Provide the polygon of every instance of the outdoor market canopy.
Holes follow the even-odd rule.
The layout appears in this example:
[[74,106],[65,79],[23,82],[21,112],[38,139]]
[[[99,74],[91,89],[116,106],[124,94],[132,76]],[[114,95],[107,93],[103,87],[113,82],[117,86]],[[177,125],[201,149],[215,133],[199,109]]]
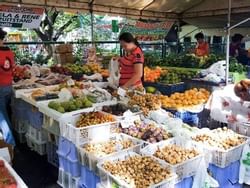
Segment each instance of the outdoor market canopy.
[[[6,4],[11,4],[18,5],[18,4],[30,6],[47,6],[54,7],[71,10],[77,12],[89,12],[92,8],[93,13],[100,14],[119,15],[125,17],[137,19],[142,18],[142,19],[163,20],[182,20],[190,24],[195,25],[201,27],[222,27],[226,26],[227,21],[228,7],[228,0],[3,0],[2,2]],[[231,21],[232,25],[250,16],[249,10],[250,10],[250,0],[232,0],[232,14]]]

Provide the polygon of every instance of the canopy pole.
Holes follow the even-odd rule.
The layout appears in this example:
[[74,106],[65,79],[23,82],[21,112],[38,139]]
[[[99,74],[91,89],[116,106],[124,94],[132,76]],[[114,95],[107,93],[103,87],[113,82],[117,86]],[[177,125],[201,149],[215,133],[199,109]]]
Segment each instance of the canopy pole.
[[228,16],[227,31],[227,39],[226,54],[226,72],[225,77],[226,75],[225,82],[226,80],[226,85],[228,85],[229,75],[229,59],[230,53],[229,55],[230,51],[230,30],[231,14],[231,0],[228,0]]
[[93,4],[94,0],[92,0],[89,4],[90,17],[91,21],[91,41],[93,46],[94,40],[94,26],[92,25],[94,25],[93,10]]

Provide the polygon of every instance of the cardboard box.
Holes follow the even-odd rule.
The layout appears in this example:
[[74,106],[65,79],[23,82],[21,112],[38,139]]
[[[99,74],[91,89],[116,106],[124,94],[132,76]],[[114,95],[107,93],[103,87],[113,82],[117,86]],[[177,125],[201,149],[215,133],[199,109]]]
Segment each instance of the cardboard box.
[[57,53],[61,53],[59,54],[64,53],[72,53],[73,52],[73,48],[72,44],[59,44],[61,45],[57,45],[55,48],[55,52]]

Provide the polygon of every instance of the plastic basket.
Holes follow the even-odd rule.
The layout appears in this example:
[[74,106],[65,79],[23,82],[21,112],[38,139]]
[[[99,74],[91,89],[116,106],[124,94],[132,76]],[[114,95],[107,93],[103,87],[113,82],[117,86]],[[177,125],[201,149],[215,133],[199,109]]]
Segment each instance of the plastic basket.
[[229,128],[238,133],[239,134],[249,137],[250,137],[250,124],[246,123],[237,123],[233,124],[228,124],[228,128]]
[[221,84],[217,84],[212,82],[200,80],[201,79],[193,79],[191,80],[186,80],[186,85],[187,83],[186,87],[187,85],[186,89],[199,88],[203,88],[211,92],[212,92],[219,89],[223,88],[226,85],[222,83]]
[[186,89],[186,84],[182,82],[183,83],[171,84],[167,84],[159,83],[157,87],[157,88],[163,95],[167,95],[169,96],[174,93],[177,92],[184,92]]
[[[100,141],[108,140],[110,136],[110,133],[115,132],[118,126],[118,122],[108,122],[106,123],[79,128],[76,127],[76,123],[80,117],[82,113],[71,116],[71,118],[66,118],[60,124],[60,129],[61,135],[69,140],[78,146],[79,145],[91,140]],[[101,133],[102,134],[97,134],[97,133]]]
[[43,125],[43,114],[37,110],[39,109],[33,106],[31,106],[29,113],[28,119],[31,126],[37,129],[40,129]]
[[197,168],[203,156],[203,151],[201,147],[194,142],[193,141],[189,141],[183,142],[176,138],[172,138],[174,139],[171,139],[154,144],[151,144],[142,149],[141,153],[148,156],[152,156],[155,158],[157,158],[153,156],[157,149],[160,148],[160,149],[168,145],[177,145],[187,149],[194,149],[199,152],[199,155],[196,156],[181,163],[174,165],[171,164],[163,160],[159,159],[160,160],[164,163],[168,164],[174,171],[178,176],[178,181],[182,181],[185,178],[190,177],[195,175],[198,169]]
[[182,181],[176,184],[175,183],[175,188],[191,188],[193,184],[193,177],[189,177],[182,180]]
[[107,157],[114,155],[121,151],[130,151],[139,152],[140,150],[140,148],[143,143],[143,141],[135,138],[128,135],[122,134],[113,134],[109,139],[109,141],[114,140],[130,140],[132,141],[134,145],[132,147],[125,149],[120,149],[118,145],[117,147],[117,151],[104,157],[98,157],[85,151],[84,146],[89,143],[88,142],[78,147],[79,154],[80,156],[80,160],[81,164],[85,166],[91,170],[98,175],[97,163],[103,160]]
[[41,155],[45,155],[46,153],[46,142],[38,142],[28,135],[26,133],[26,138],[28,147],[35,151],[39,154]]
[[47,142],[46,147],[47,155],[47,159],[49,163],[58,168],[59,166],[59,160],[57,152],[58,146],[53,143],[49,142]]
[[47,132],[43,129],[39,129],[41,130],[35,128],[31,126],[29,126],[28,129],[27,133],[29,136],[30,137],[34,139],[32,140],[35,140],[40,143],[47,142],[48,140]]
[[81,166],[81,174],[79,187],[84,188],[96,188],[97,184],[100,183],[100,177],[98,176],[92,171],[85,166]]
[[19,133],[15,131],[14,132],[13,131],[14,135],[18,142],[22,144],[22,143],[26,143],[26,135],[25,137],[26,133]]
[[[209,163],[221,168],[224,168],[228,166],[232,163],[237,161],[240,160],[244,146],[245,146],[245,144],[249,143],[249,141],[247,137],[245,137],[246,139],[247,140],[243,143],[239,145],[228,150],[224,150],[212,147],[202,143],[197,142],[197,144],[203,147],[204,153],[211,155],[211,159],[209,159]],[[244,137],[243,135],[242,137]]]
[[0,157],[0,160],[4,162],[4,166],[6,167],[8,171],[13,177],[16,181],[17,183],[17,188],[28,188],[27,186],[23,181],[18,175],[15,171],[4,158]]
[[28,123],[27,121],[19,120],[15,120],[15,123],[13,123],[14,129],[17,133],[26,133],[27,131],[28,125],[27,127]]
[[53,143],[53,144],[58,146],[59,142],[59,136],[58,136],[54,134],[48,133],[48,141],[52,143]]
[[59,169],[58,175],[58,179],[57,184],[62,187],[65,188],[79,188],[79,182],[80,178],[74,177],[73,177],[68,173],[63,170],[64,169]]
[[[126,182],[122,181],[116,177],[114,176],[109,172],[105,170],[102,166],[104,163],[104,161],[102,161],[97,164],[100,174],[101,183],[102,183],[104,187],[109,188],[111,188],[113,184],[118,184],[120,188],[130,188],[130,187]],[[167,179],[157,184],[153,185],[152,185],[148,188],[174,188],[174,186],[176,179],[176,175],[175,173],[171,173],[174,175]],[[105,161],[114,161],[123,160],[129,157],[138,155],[139,156],[137,153],[128,151],[123,151],[125,152],[120,152],[120,153],[110,157],[106,158]],[[159,160],[155,159],[156,161],[160,163],[162,167],[169,169],[171,167],[165,163],[164,163]]]
[[[217,180],[220,186],[221,187],[234,187],[233,185],[237,184],[239,180],[239,173],[240,165],[240,161],[237,161],[224,168],[221,168],[216,166],[212,164],[209,165],[208,169],[214,179]],[[231,186],[230,185],[231,183]]]
[[59,121],[55,120],[52,118],[44,114],[43,121],[43,128],[47,130],[49,132],[55,135],[59,136],[60,134],[60,132]]
[[58,149],[57,153],[59,157],[59,167],[63,169],[64,171],[68,172],[71,176],[76,177],[80,176],[80,164],[79,162],[77,149],[75,145],[66,139],[60,137],[59,142]]

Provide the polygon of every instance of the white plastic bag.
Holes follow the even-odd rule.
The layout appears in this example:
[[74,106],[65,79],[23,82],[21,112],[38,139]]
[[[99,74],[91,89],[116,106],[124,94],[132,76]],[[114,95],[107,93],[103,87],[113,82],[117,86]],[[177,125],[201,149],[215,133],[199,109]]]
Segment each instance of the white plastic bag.
[[245,145],[243,149],[242,156],[240,162],[239,181],[240,184],[246,183],[244,184],[250,185],[250,145],[249,143]]
[[118,88],[119,84],[120,74],[119,66],[119,62],[116,60],[113,59],[113,57],[110,61],[109,66],[109,71],[110,75],[108,79],[107,78],[110,87],[114,88]]
[[84,78],[88,80],[95,80],[102,81],[102,79],[103,79],[101,74],[97,73],[94,74],[90,76],[84,75]]

